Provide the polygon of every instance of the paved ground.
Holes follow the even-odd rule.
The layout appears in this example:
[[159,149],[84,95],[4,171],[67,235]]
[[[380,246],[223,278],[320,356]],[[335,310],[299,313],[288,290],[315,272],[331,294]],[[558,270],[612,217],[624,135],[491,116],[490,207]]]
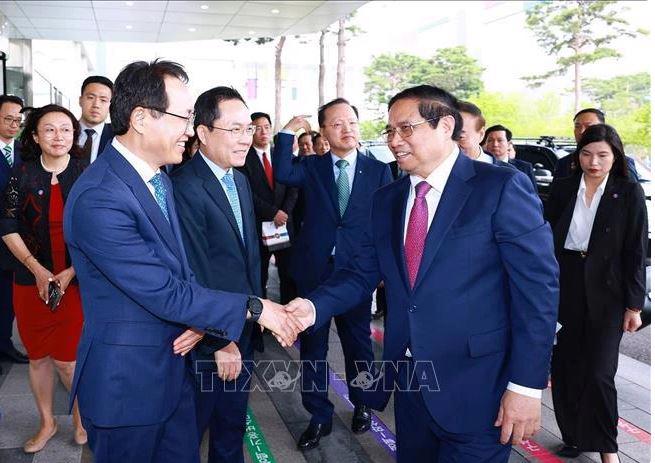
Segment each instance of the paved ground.
[[[244,445],[247,462],[275,461],[287,463],[304,462],[324,462],[329,463],[370,462],[389,463],[394,461],[391,450],[395,431],[391,404],[384,412],[376,413],[377,421],[372,431],[360,436],[354,436],[349,430],[352,406],[338,394],[345,383],[338,380],[332,382],[331,399],[335,406],[335,417],[332,434],[322,440],[321,447],[301,455],[295,448],[295,441],[309,421],[309,416],[302,407],[299,393],[269,387],[272,375],[261,366],[257,368],[254,381],[260,388],[251,393],[250,404],[252,415],[259,426],[250,437],[263,449],[265,443],[272,458],[265,459],[266,452],[259,452]],[[81,448],[72,444],[70,417],[65,415],[67,396],[62,387],[58,387],[55,404],[60,430],[44,450],[35,456],[24,455],[21,449],[22,444],[34,432],[38,421],[34,404],[29,388],[26,366],[2,363],[5,372],[0,378],[0,463],[76,463],[93,461],[87,447]],[[621,355],[617,383],[621,421],[619,428],[619,440],[622,462],[650,462],[650,365],[625,355]],[[550,392],[545,392],[542,405],[543,427],[534,440],[513,449],[510,462],[556,462],[565,461],[553,456],[554,452],[561,443],[559,432],[555,423]],[[298,351],[294,348],[283,349],[268,337],[265,352],[257,358],[263,360],[288,361],[298,359]],[[331,333],[329,357],[332,369],[338,374],[343,371],[343,358],[335,330]],[[623,347],[639,359],[642,347],[630,345],[647,336],[645,332],[637,335]],[[581,462],[600,461],[597,455],[584,455],[573,461]],[[378,340],[382,334],[382,325],[376,321],[373,325],[374,339]],[[375,342],[376,355],[380,355],[380,345]],[[292,366],[288,372],[291,378],[296,376]],[[201,452],[206,456],[206,441]],[[272,293],[276,290],[273,280]]]

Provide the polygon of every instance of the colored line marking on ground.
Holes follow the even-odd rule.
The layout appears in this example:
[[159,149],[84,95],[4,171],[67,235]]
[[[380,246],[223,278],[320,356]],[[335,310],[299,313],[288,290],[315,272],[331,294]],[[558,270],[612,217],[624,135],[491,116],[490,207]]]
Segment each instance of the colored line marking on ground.
[[246,419],[246,431],[244,437],[244,441],[248,451],[254,463],[275,463],[276,461],[268,445],[251,409],[248,407]]

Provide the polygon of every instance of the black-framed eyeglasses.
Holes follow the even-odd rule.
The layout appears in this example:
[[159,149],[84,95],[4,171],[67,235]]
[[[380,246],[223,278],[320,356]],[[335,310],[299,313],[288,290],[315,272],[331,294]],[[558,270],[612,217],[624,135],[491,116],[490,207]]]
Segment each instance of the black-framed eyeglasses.
[[194,123],[195,119],[195,113],[191,113],[190,115],[186,116],[181,115],[161,110],[156,108],[150,107],[144,107],[144,108],[158,112],[164,114],[172,116],[177,118],[186,120],[185,132],[191,128],[193,128]]
[[23,120],[21,117],[14,118],[10,116],[3,117],[4,123],[10,126],[13,125],[20,126]]
[[386,138],[387,142],[391,142],[393,138],[396,133],[403,139],[409,138],[414,132],[414,128],[425,123],[437,121],[439,120],[439,117],[435,118],[429,119],[418,122],[405,124],[398,127],[390,127],[385,130],[381,135]]
[[253,125],[245,126],[247,127],[229,129],[215,126],[209,124],[208,127],[228,132],[235,138],[241,137],[244,133],[251,138],[257,129],[257,127]]

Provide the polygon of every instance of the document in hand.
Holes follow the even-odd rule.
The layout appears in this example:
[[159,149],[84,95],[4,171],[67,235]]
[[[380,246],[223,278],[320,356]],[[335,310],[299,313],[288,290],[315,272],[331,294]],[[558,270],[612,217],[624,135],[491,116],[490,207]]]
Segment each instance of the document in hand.
[[271,251],[275,251],[286,248],[291,247],[290,239],[286,224],[277,227],[273,221],[262,223],[262,240],[265,246]]

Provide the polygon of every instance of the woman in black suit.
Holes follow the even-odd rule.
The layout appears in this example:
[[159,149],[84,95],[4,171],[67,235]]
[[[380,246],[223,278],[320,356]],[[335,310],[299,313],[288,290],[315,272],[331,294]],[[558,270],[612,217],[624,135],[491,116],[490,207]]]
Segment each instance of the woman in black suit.
[[581,452],[600,452],[603,463],[618,462],[617,429],[618,420],[617,399],[614,381],[618,363],[619,345],[624,331],[633,332],[641,325],[640,313],[644,302],[647,219],[644,194],[640,185],[629,180],[623,145],[616,131],[610,126],[602,124],[588,127],[579,143],[574,159],[580,173],[554,181],[546,208],[546,216],[553,229],[555,249],[560,267],[560,292],[559,321],[562,325],[553,354],[552,365],[552,386],[554,409],[565,446],[558,453],[566,457],[575,457]]

